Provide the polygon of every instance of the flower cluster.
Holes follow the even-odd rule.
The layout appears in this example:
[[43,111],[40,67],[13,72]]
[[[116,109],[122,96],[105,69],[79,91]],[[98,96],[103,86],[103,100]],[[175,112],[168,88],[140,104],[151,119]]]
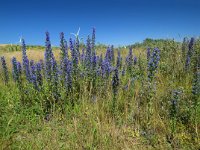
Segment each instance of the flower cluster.
[[[95,45],[96,31],[97,30],[93,29],[92,38],[88,37],[85,45],[81,46],[82,50],[81,54],[79,51],[80,47],[79,38],[77,36],[75,40],[71,38],[69,40],[69,44],[68,46],[62,31],[60,34],[60,61],[57,61],[53,53],[53,48],[52,50],[49,32],[46,32],[45,48],[44,61],[42,60],[38,61],[30,60],[27,55],[26,46],[24,39],[22,39],[22,64],[14,57],[12,60],[13,72],[13,76],[14,80],[18,83],[25,82],[24,78],[29,82],[21,85],[27,85],[31,84],[33,88],[37,91],[42,91],[48,89],[52,94],[50,99],[58,100],[61,96],[60,90],[65,89],[66,93],[66,97],[73,99],[74,93],[79,93],[81,89],[79,88],[81,83],[86,83],[89,90],[91,90],[92,96],[95,96],[96,92],[95,90],[99,88],[98,86],[107,86],[112,80],[112,86],[113,94],[116,96],[119,88],[119,83],[120,77],[124,77],[127,72],[131,72],[132,68],[138,68],[134,66],[140,63],[136,56],[133,56],[133,51],[130,47],[128,55],[126,58],[126,63],[124,64],[122,60],[121,51],[115,52],[114,46],[108,46],[105,54],[97,55],[97,51]],[[159,56],[159,50],[155,48],[151,55],[149,54],[149,62],[148,71],[150,75],[154,74],[158,66]],[[4,57],[1,58],[6,78],[8,73]],[[115,53],[117,53],[116,59],[115,57]],[[9,80],[5,78],[6,82]],[[68,50],[71,52],[68,54]]]
[[190,64],[192,56],[194,52],[194,48],[195,40],[194,38],[191,38],[189,43],[188,46],[188,50],[186,60],[185,66],[186,70],[189,69]]
[[30,66],[30,63],[26,53],[26,47],[25,40],[23,39],[21,39],[22,54],[22,62],[23,70],[26,76],[27,81],[31,82]]
[[1,56],[1,62],[4,74],[4,78],[5,84],[8,84],[9,78],[7,65],[5,59],[4,55],[2,58]]
[[116,95],[118,90],[119,83],[119,79],[118,68],[115,68],[113,77],[112,82],[113,94]]
[[132,48],[130,48],[129,51],[128,56],[126,58],[127,69],[129,73],[131,73],[133,64],[133,55]]
[[53,54],[52,50],[51,45],[49,34],[49,32],[46,32],[46,40],[45,44],[46,48],[45,53],[45,64],[46,78],[49,80],[53,79],[52,78],[52,65],[51,65]]
[[152,81],[153,78],[157,70],[159,61],[160,59],[160,50],[158,48],[154,48],[154,49],[151,55],[150,56],[148,63],[148,69],[147,67],[148,73],[148,80],[151,81]]
[[16,57],[13,57],[12,60],[12,67],[13,65],[12,69],[13,67],[12,73],[14,81],[19,83],[19,77],[20,79],[19,75],[20,75],[18,68],[18,63]]

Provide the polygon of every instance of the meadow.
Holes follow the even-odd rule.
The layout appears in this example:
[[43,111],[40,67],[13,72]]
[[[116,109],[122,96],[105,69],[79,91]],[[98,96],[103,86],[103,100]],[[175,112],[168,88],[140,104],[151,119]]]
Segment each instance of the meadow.
[[71,38],[67,41],[64,36],[64,33],[60,33],[60,47],[51,47],[50,33],[46,32],[45,42],[45,46],[30,46],[25,44],[25,40],[22,39],[21,45],[0,45],[0,54],[1,58],[0,69],[0,149],[65,149],[106,149],[110,150],[121,149],[200,149],[200,46],[200,38],[184,38],[182,43],[171,39],[161,40],[146,39],[143,43],[137,43],[126,47],[102,46],[95,44],[96,36],[94,28],[91,34],[86,40],[85,44],[80,42],[78,37]]

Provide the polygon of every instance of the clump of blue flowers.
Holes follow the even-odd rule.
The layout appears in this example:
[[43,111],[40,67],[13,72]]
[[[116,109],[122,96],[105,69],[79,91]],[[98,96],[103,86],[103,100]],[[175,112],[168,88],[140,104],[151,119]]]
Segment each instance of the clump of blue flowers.
[[1,56],[1,62],[3,70],[4,76],[4,81],[7,86],[9,79],[8,69],[7,66],[4,55],[2,58]]

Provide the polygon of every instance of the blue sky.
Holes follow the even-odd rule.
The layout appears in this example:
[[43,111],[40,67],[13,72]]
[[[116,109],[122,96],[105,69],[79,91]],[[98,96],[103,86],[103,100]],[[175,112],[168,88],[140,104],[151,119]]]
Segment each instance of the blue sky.
[[0,0],[0,43],[14,43],[18,42],[21,35],[23,36],[28,44],[35,44],[44,45],[45,31],[49,31],[50,33],[52,44],[57,46],[59,43],[59,34],[62,30],[69,39],[71,32],[76,32],[80,26],[81,29],[80,36],[85,38],[91,31],[92,27],[96,27],[97,38],[97,42],[108,44],[123,45],[142,41],[146,38],[176,38],[174,39],[179,40],[186,36],[200,36],[200,1],[196,0],[127,0],[103,0],[99,1],[91,0],[44,0]]

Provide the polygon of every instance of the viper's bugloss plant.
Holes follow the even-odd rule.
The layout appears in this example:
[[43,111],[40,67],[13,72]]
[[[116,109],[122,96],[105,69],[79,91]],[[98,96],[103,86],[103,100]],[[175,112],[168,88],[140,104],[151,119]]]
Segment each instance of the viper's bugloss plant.
[[179,109],[178,106],[179,104],[181,91],[179,90],[173,90],[172,93],[172,98],[170,102],[169,116],[170,116],[171,121],[171,125],[172,137],[176,131],[177,116],[178,114]]
[[189,43],[188,46],[188,50],[186,59],[185,68],[187,71],[189,69],[192,56],[194,52],[194,48],[195,40],[194,38],[191,38]]
[[187,37],[184,37],[182,44],[182,48],[181,46],[182,52],[182,57],[184,61],[185,59],[185,58],[188,48],[189,41]]
[[98,61],[98,66],[101,66],[103,61],[103,55],[101,53]]
[[118,91],[119,83],[119,77],[118,68],[115,68],[114,70],[114,74],[112,80],[112,85],[113,93],[116,97]]
[[133,56],[132,47],[130,47],[129,50],[128,56],[126,58],[127,70],[130,74],[132,72],[133,62]]
[[147,48],[147,53],[146,51],[147,55],[147,61],[149,61],[151,54],[151,49],[149,48]]
[[96,36],[96,29],[94,27],[92,30],[92,35],[91,48],[93,52],[95,50],[95,46]]
[[112,48],[108,47],[105,55],[105,59],[110,63],[112,62],[112,56],[113,58],[112,54],[111,49]]
[[36,90],[39,90],[37,80],[37,74],[36,65],[33,63],[31,66],[31,81],[33,85]]
[[34,66],[34,60],[30,60],[30,67]]
[[39,86],[41,87],[43,83],[43,79],[41,71],[42,71],[42,66],[41,62],[38,62],[36,65],[36,75],[37,81]]
[[198,98],[199,96],[200,98],[200,71],[197,70],[194,74],[193,78],[192,91],[193,96]]
[[88,35],[86,48],[85,61],[85,67],[87,72],[89,72],[91,68],[91,58],[92,54],[91,43],[90,37]]
[[17,62],[17,67],[20,78],[22,74],[22,67],[20,62]]
[[68,51],[68,45],[66,40],[64,40],[64,44],[65,52],[66,55],[63,55],[67,57],[65,58],[69,58]]
[[19,83],[19,78],[18,65],[16,57],[13,57],[12,60],[12,73],[14,81]]
[[71,61],[67,61],[67,67],[66,72],[67,70],[66,79],[66,85],[67,91],[68,93],[72,92],[72,65]]
[[114,63],[115,61],[114,48],[113,44],[112,46],[111,44],[110,52],[111,58],[111,62]]
[[78,37],[76,37],[75,42],[75,48],[76,54],[78,59],[80,59],[80,42]]
[[199,122],[198,119],[199,115],[198,110],[200,103],[200,69],[198,65],[198,61],[200,61],[200,59],[198,60],[197,60],[194,71],[193,75],[192,88],[192,102],[191,113],[193,110],[194,114],[193,116],[194,120],[193,118],[195,125],[195,130],[197,137],[198,138],[199,138],[198,127]]
[[71,52],[71,56],[72,62],[73,67],[76,67],[78,64],[78,57],[76,49],[75,49],[73,40],[70,38],[69,43]]
[[112,112],[115,113],[116,105],[116,97],[118,92],[119,84],[119,77],[118,68],[116,68],[115,67],[114,72],[112,79],[112,85],[113,97],[112,108]]
[[92,52],[91,64],[92,68],[93,73],[94,72],[96,72],[97,60],[97,58],[95,50]]
[[57,101],[60,96],[58,88],[59,82],[59,73],[57,72],[59,72],[58,68],[57,63],[54,57],[52,57],[52,88],[53,92],[52,93],[56,101]]
[[125,65],[122,70],[122,76],[125,76],[126,70],[125,69]]
[[60,68],[61,76],[62,84],[64,84],[65,80],[66,73],[66,69],[65,62],[64,63],[65,59],[68,59],[68,49],[67,42],[64,37],[64,33],[62,31],[60,34],[60,51],[61,49],[60,56]]
[[85,49],[83,47],[82,52],[80,56],[81,65],[82,64],[84,64],[85,60]]
[[2,58],[1,56],[1,62],[4,76],[4,81],[7,86],[9,79],[8,69],[7,66],[4,55]]
[[53,52],[52,51],[50,39],[49,32],[46,32],[46,36],[45,49],[45,69],[46,75],[45,75],[47,79],[47,80],[51,80],[52,78],[52,67],[51,63],[53,55]]
[[25,73],[27,81],[31,82],[31,78],[30,69],[31,62],[30,62],[26,53],[26,47],[25,40],[23,39],[21,39],[21,43],[22,55],[22,62],[23,72]]
[[91,91],[93,98],[95,97],[97,96],[95,96],[97,91],[96,90],[96,83],[97,75],[99,75],[99,73],[97,67],[97,63],[98,59],[97,61],[98,58],[96,54],[96,50],[93,50],[92,53],[91,64],[92,70],[91,68],[92,74],[92,86]]
[[65,58],[66,58],[68,53],[68,49],[67,42],[64,37],[64,33],[62,31],[60,34],[60,48],[61,52],[60,53],[61,57],[60,55],[61,66],[62,68],[62,63]]
[[151,82],[153,80],[154,76],[157,71],[158,65],[160,58],[160,50],[158,48],[154,48],[154,49],[149,59],[147,68],[148,72],[148,80]]
[[[160,58],[160,50],[158,48],[154,48],[152,53],[148,59],[147,72],[147,81],[148,87],[147,104],[147,124],[149,125],[151,120],[151,116],[152,116],[154,110],[153,107],[153,96],[156,90],[155,91],[156,86],[155,82],[153,82],[155,77],[155,73],[157,72],[158,65]],[[140,56],[139,58],[139,67],[140,65]]]
[[3,69],[4,79],[5,84],[7,85],[9,80],[8,68],[6,62],[4,55],[2,58],[1,56],[1,64]]
[[117,68],[121,68],[122,64],[122,59],[119,49],[118,51],[117,59],[116,66]]
[[28,58],[26,52],[26,47],[25,40],[23,39],[21,39],[21,43],[22,55],[22,60],[23,70],[26,71],[26,59]]
[[111,67],[110,63],[108,59],[104,59],[101,65],[102,78],[103,77],[109,77],[109,76],[111,72]]
[[133,62],[135,66],[137,63],[137,58],[138,57],[134,56],[134,61]]

